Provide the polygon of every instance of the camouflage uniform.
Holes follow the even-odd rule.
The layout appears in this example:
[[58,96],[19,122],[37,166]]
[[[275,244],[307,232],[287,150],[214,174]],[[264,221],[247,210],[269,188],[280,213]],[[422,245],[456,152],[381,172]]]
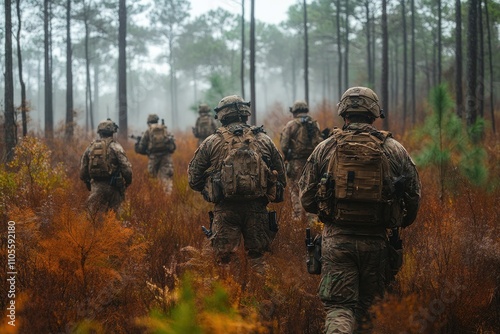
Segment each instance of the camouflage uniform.
[[[317,144],[322,140],[319,135],[319,125],[315,124],[318,126],[318,134],[316,138],[312,138],[310,145],[306,151],[302,150],[298,153],[296,140],[299,128],[303,126],[296,120],[306,117],[311,118],[308,114],[308,108],[306,102],[302,101],[296,101],[289,111],[293,113],[294,119],[288,122],[282,131],[280,141],[281,150],[283,153],[285,158],[287,178],[291,181],[289,186],[293,211],[293,219],[299,219],[302,217],[303,209],[300,201],[298,183],[304,166],[309,155]],[[314,215],[308,214],[308,219],[310,220],[314,219]]]
[[[215,204],[211,243],[216,255],[218,263],[226,264],[235,259],[235,252],[240,243],[241,236],[243,236],[245,249],[252,266],[258,271],[262,269],[263,264],[262,257],[264,253],[270,250],[270,245],[276,233],[269,230],[267,206],[269,200],[265,197],[245,201],[223,199]],[[190,187],[194,190],[201,192],[204,188],[209,170],[220,170],[224,159],[227,155],[225,140],[222,133],[225,129],[231,132],[238,131],[248,131],[252,128],[244,122],[250,113],[248,107],[240,105],[235,108],[244,114],[233,112],[230,107],[226,107],[226,112],[231,111],[228,117],[235,113],[245,116],[244,118],[238,117],[226,125],[224,117],[220,117],[223,125],[216,133],[208,137],[196,151],[188,167],[188,179]],[[270,169],[276,171],[278,180],[285,188],[286,179],[283,160],[278,150],[270,138],[263,132],[256,132],[255,138],[264,160]],[[243,104],[241,97],[231,96],[223,99],[219,105],[225,105],[234,100],[239,103]]]
[[[319,295],[324,304],[326,312],[325,327],[327,333],[351,333],[369,325],[368,309],[376,297],[380,297],[385,293],[386,273],[388,262],[388,255],[386,231],[384,226],[368,227],[337,225],[334,219],[329,219],[319,216],[325,224],[322,233],[322,275],[319,290]],[[407,213],[402,223],[403,227],[413,223],[418,210],[420,195],[420,183],[418,174],[414,164],[404,147],[392,137],[388,137],[383,145],[383,149],[389,158],[392,173],[396,175],[406,175],[408,180],[405,184],[405,196],[404,201]],[[318,213],[317,188],[321,178],[327,170],[330,158],[337,145],[335,130],[333,135],[318,145],[314,151],[308,159],[299,183],[302,206],[307,212]],[[350,123],[343,128],[347,131],[375,131],[372,125],[364,123]]]
[[162,152],[152,153],[148,152],[148,148],[150,142],[151,124],[157,124],[159,119],[157,115],[152,114],[148,116],[148,129],[144,133],[138,145],[137,151],[146,153],[148,156],[148,172],[151,177],[159,179],[162,185],[164,190],[167,194],[171,193],[173,186],[173,180],[174,171],[172,155],[170,152]]
[[[197,118],[195,127],[193,127],[193,133],[196,138],[198,138],[198,147],[208,136],[204,134],[209,132],[209,135],[215,133],[215,132],[219,126],[214,118],[210,114],[210,108],[205,104],[201,104],[199,107],[199,117]],[[205,118],[209,124],[204,126],[208,128],[207,129],[200,131],[200,128],[205,121]]]
[[[80,179],[85,182],[90,191],[89,197],[87,201],[89,209],[92,213],[99,211],[104,212],[110,210],[118,211],[125,198],[125,189],[132,183],[132,167],[121,145],[113,139],[112,135],[116,130],[110,133],[105,133],[99,131],[101,138],[107,142],[107,148],[110,163],[116,170],[115,174],[122,176],[115,178],[110,177],[95,179],[90,176],[89,170],[90,152],[93,142],[88,146],[81,158],[80,171]],[[100,123],[99,127],[106,122],[114,124],[110,121],[105,121]]]

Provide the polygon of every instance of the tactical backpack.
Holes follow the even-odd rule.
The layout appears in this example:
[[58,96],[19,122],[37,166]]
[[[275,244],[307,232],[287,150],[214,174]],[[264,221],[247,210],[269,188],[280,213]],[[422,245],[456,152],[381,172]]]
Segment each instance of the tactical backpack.
[[300,158],[307,158],[313,151],[316,146],[320,143],[321,139],[321,133],[317,121],[312,119],[310,116],[306,115],[293,119],[299,125],[297,134],[295,140],[295,144],[293,148],[293,156]]
[[107,138],[105,139],[100,139],[94,140],[91,144],[89,148],[89,174],[92,179],[103,179],[108,178],[114,173],[114,169],[111,163],[111,158],[109,152],[109,146],[113,140],[112,138]]
[[229,199],[254,199],[266,196],[268,192],[268,180],[273,179],[271,171],[264,160],[256,139],[256,135],[255,128],[242,128],[232,132],[226,129],[220,131],[225,141],[227,155],[224,159],[222,164],[220,176],[222,191],[224,198]]
[[391,178],[390,163],[383,149],[384,142],[390,134],[376,131],[369,132],[353,131],[337,131],[335,135],[337,139],[337,145],[330,159],[327,172],[323,177],[318,188],[319,210],[320,216],[334,221],[338,224],[342,224],[370,226],[393,225],[392,217],[393,191],[391,187]]
[[195,131],[195,137],[200,138],[206,138],[212,134],[213,134],[215,130],[213,126],[212,127],[213,122],[212,117],[208,114],[204,114],[199,116],[196,122]]
[[162,124],[151,124],[150,129],[148,148],[149,153],[160,153],[164,152],[169,153],[173,153],[176,148],[175,141],[172,135],[167,131],[167,127]]

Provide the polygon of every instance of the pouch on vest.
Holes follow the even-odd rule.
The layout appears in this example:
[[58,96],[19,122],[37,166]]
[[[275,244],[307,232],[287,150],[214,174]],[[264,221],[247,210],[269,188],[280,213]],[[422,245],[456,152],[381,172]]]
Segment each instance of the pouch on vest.
[[110,161],[109,150],[109,145],[113,139],[98,139],[93,141],[89,149],[89,164],[88,168],[90,177],[94,179],[102,179],[109,178],[113,172],[113,168]]

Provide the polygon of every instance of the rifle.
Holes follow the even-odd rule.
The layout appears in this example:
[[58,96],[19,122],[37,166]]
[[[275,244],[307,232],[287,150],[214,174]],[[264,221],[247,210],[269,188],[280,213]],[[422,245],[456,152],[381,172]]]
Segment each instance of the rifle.
[[141,142],[140,141],[142,137],[143,136],[137,136],[132,134],[132,135],[129,136],[129,138],[134,139],[136,139],[137,142]]
[[213,211],[209,211],[209,215],[210,225],[208,230],[205,226],[201,226],[203,233],[207,236],[205,237],[210,238],[213,234],[212,229],[214,217]]
[[307,250],[308,258],[306,262],[307,270],[309,274],[319,275],[321,272],[321,237],[316,237],[312,240],[310,228],[306,228],[306,237],[305,241]]

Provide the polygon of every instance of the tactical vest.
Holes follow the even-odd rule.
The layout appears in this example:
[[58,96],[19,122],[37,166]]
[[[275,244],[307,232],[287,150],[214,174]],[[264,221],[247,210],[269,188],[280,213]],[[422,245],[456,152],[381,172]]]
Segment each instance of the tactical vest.
[[320,216],[341,225],[375,226],[386,225],[393,225],[392,213],[392,205],[394,201],[394,190],[392,186],[390,165],[389,160],[383,149],[384,142],[390,134],[376,131],[371,132],[353,131],[336,131],[337,145],[331,155],[326,174],[322,178],[318,187],[319,211]]
[[317,121],[312,119],[310,116],[306,115],[293,119],[298,125],[298,130],[295,138],[291,139],[294,141],[294,145],[292,149],[292,157],[302,159],[307,158],[312,152],[321,140],[321,136]]
[[165,125],[161,124],[151,124],[150,128],[148,148],[149,153],[173,153],[176,148],[175,141],[172,135],[169,134]]
[[198,117],[198,118],[196,122],[195,131],[195,136],[198,138],[204,139],[213,134],[216,129],[213,126],[213,121],[212,117],[208,114],[203,114]]
[[93,179],[102,179],[109,178],[115,172],[115,168],[111,162],[111,158],[109,150],[110,143],[114,140],[111,138],[107,138],[103,139],[97,139],[92,142],[89,148],[89,164],[88,168],[90,177]]

